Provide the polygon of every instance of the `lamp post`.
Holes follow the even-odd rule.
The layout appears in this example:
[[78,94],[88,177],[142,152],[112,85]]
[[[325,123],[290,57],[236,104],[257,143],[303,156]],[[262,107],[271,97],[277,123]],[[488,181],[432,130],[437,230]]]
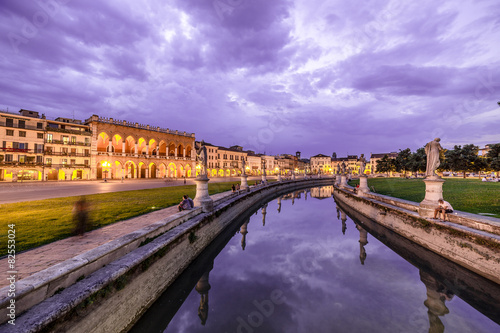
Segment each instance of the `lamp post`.
[[109,169],[111,165],[108,161],[104,161],[103,163],[102,161],[102,166],[104,174],[104,182],[107,182],[107,175],[109,171]]

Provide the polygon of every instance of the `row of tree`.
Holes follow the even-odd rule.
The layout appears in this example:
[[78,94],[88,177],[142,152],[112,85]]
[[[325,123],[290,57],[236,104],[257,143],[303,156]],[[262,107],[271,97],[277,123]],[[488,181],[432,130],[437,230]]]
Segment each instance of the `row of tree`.
[[[491,145],[489,150],[485,156],[478,156],[479,147],[472,144],[462,146],[456,144],[452,150],[442,150],[440,153],[440,159],[441,163],[437,171],[441,171],[462,172],[465,179],[467,171],[476,173],[493,171],[498,173],[500,170],[500,144]],[[424,148],[420,148],[413,152],[409,148],[399,151],[397,158],[389,158],[387,154],[381,159],[377,161],[376,173],[388,173],[392,171],[402,173],[406,176],[407,172],[417,173],[426,171],[427,158]]]

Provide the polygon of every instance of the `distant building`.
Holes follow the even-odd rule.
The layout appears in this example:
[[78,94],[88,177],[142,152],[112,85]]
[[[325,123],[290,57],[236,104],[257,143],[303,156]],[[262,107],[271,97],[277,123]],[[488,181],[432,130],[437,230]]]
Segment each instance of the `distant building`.
[[311,157],[310,160],[310,165],[311,171],[314,175],[319,173],[324,174],[331,174],[333,169],[332,168],[332,158],[329,156],[322,154],[318,154],[316,155]]
[[377,161],[381,159],[382,159],[386,154],[389,158],[394,159],[398,156],[398,153],[396,152],[392,152],[388,153],[379,153],[375,154],[371,153],[370,158],[370,166],[372,173],[373,174],[378,173],[376,168],[377,164]]

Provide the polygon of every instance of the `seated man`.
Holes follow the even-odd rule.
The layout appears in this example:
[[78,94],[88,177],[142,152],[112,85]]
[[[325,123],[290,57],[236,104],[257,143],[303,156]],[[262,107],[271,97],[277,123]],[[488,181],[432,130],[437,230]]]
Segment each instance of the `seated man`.
[[186,195],[185,196],[184,194],[183,199],[178,206],[179,211],[192,209],[194,207],[194,203],[193,200]]
[[445,220],[446,216],[446,214],[451,213],[453,213],[453,209],[449,202],[442,200],[444,199],[440,199],[438,200],[439,206],[435,209],[434,214],[434,219],[436,219],[437,214],[440,213],[441,213],[442,217],[442,220]]

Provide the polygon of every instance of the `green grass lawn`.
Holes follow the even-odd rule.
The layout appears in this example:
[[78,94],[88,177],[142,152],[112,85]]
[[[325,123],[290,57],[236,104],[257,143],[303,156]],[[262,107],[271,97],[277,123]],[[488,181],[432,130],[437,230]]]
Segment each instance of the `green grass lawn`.
[[[73,205],[80,197],[71,197],[50,199],[0,205],[0,255],[5,255],[7,251],[7,229],[9,224],[15,224],[16,253],[71,236],[74,228],[72,213]],[[92,230],[97,228],[157,210],[176,205],[181,201],[183,195],[186,194],[193,198],[196,191],[195,185],[186,185],[153,189],[129,191],[89,195],[85,196],[90,208],[90,219],[92,223]],[[229,190],[234,182],[226,183],[209,183],[209,191],[211,195]]]
[[[454,209],[475,214],[484,213],[494,215],[486,215],[500,218],[500,183],[486,182],[482,182],[478,179],[444,178],[443,193],[444,200],[450,202]],[[391,196],[416,202],[421,202],[425,196],[425,185],[422,179],[384,178],[368,178],[368,185],[370,188],[374,187],[376,192],[382,194]],[[359,183],[358,179],[348,183],[354,186]]]

